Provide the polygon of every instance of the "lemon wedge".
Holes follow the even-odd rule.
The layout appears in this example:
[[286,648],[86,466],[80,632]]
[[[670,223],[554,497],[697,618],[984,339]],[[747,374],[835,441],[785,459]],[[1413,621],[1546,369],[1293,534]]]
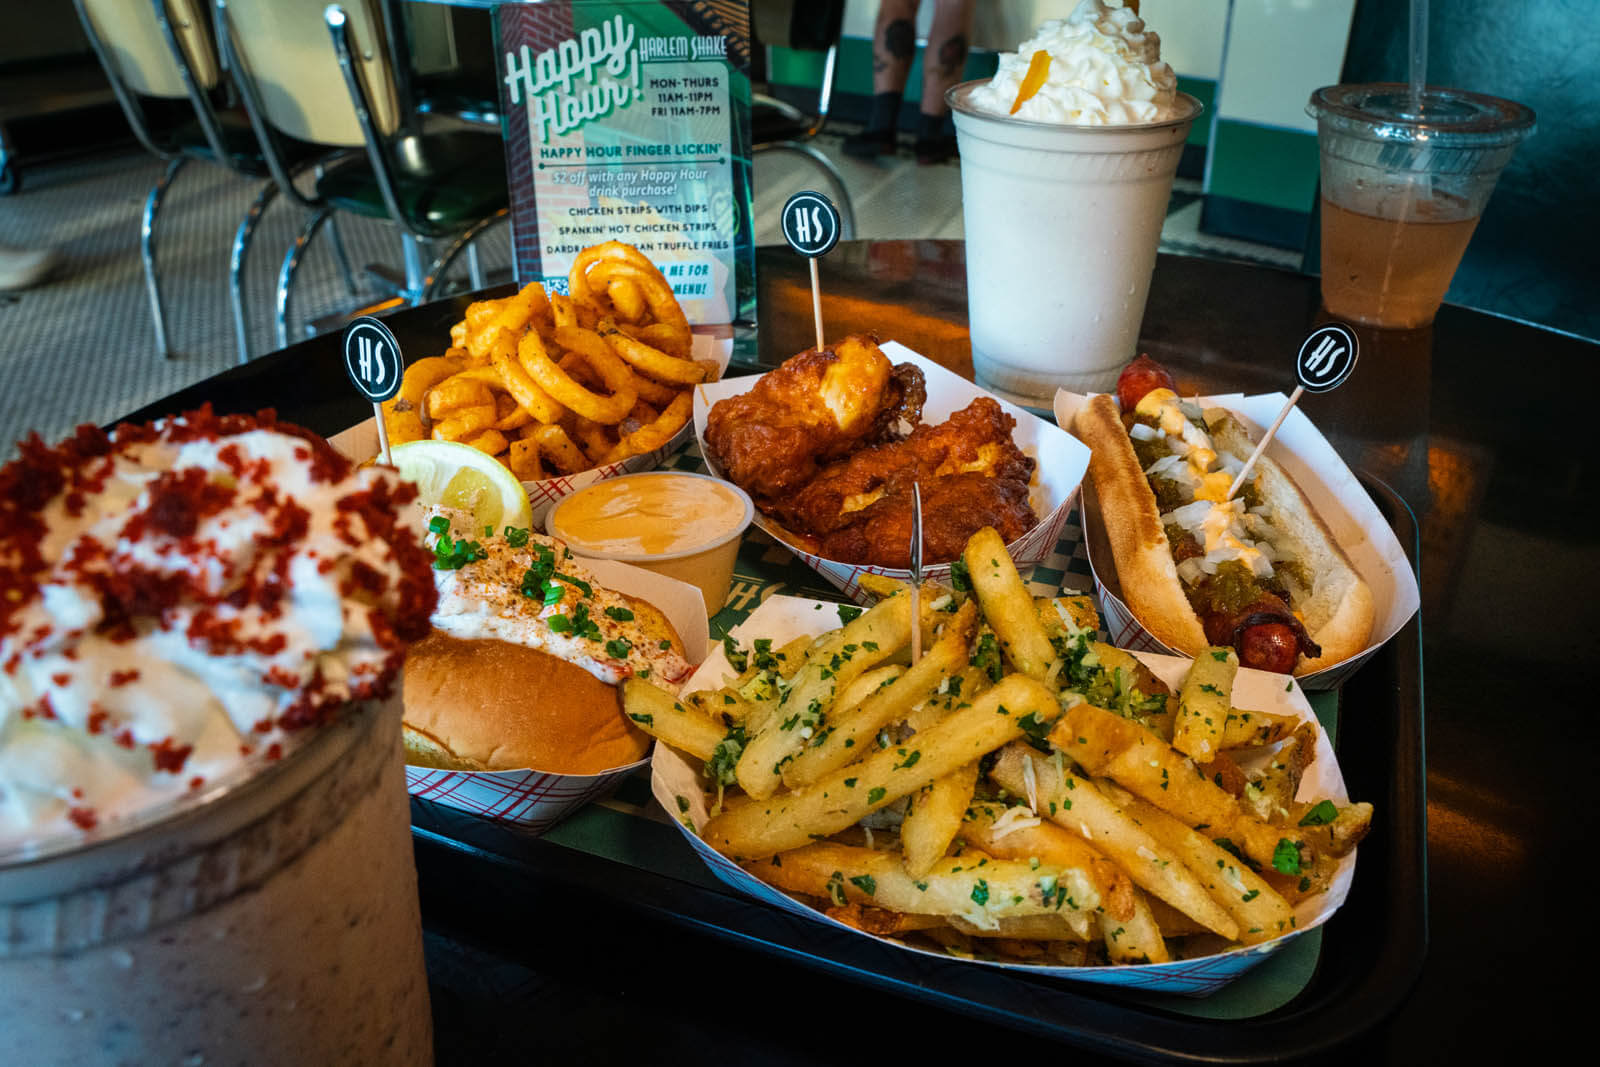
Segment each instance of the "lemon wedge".
[[498,533],[506,527],[532,528],[532,515],[528,497],[517,477],[499,461],[465,444],[433,440],[418,440],[396,445],[391,450],[392,459],[401,476],[418,487],[420,505],[437,505],[470,512],[475,530],[491,527]]

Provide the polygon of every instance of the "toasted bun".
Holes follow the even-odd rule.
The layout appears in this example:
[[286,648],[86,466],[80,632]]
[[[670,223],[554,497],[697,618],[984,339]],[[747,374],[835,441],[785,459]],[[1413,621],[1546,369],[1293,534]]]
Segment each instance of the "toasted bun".
[[578,775],[594,774],[636,762],[647,753],[651,739],[623,717],[618,688],[601,681],[583,669],[551,655],[519,645],[495,640],[463,640],[435,633],[410,647],[403,676],[404,734],[408,763],[451,770],[485,771],[523,769]]
[[1192,656],[1208,645],[1203,628],[1185,594],[1157,505],[1111,395],[1093,395],[1074,420],[1074,432],[1091,450],[1089,469],[1102,520],[1102,526],[1110,544],[1124,600],[1138,620],[1153,636],[1169,647]]

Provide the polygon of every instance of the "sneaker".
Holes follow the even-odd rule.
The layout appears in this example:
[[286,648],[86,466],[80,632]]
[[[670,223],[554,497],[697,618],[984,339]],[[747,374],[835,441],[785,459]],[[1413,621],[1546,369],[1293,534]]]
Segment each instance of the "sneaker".
[[945,162],[957,156],[957,138],[951,134],[927,138],[917,138],[914,148],[917,161],[920,165],[931,165]]
[[865,129],[844,139],[842,147],[845,154],[858,158],[871,159],[880,155],[893,154],[897,148],[896,135],[893,129]]
[[0,245],[0,292],[6,292],[27,289],[45,280],[60,263],[60,255],[54,249],[16,249]]

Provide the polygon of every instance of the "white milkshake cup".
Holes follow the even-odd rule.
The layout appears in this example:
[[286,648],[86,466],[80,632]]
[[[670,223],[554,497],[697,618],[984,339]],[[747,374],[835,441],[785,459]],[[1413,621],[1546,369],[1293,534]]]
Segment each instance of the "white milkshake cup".
[[1189,129],[1204,107],[1190,94],[1176,93],[1175,118],[1138,125],[1072,125],[1021,120],[974,107],[967,98],[984,80],[955,85],[947,94],[958,136],[962,178],[970,333],[975,374],[982,385],[1024,398],[1048,401],[1059,387],[1080,391],[1106,390],[1134,355],[1173,181]]
[[0,857],[0,1063],[81,1067],[155,1063],[236,1064],[376,1064],[423,1067],[433,1062],[432,1030],[400,739],[400,697],[353,706],[265,770],[244,769],[211,785],[203,794],[121,820],[85,842],[64,838]]

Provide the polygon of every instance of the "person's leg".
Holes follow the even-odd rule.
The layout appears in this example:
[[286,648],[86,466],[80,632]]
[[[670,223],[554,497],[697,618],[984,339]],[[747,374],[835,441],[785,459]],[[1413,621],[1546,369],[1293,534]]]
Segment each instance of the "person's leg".
[[974,5],[973,0],[936,0],[936,8],[924,57],[922,98],[915,150],[920,163],[935,163],[951,158],[956,152],[955,137],[946,130],[949,109],[945,102],[945,92],[958,82],[966,63]]
[[874,95],[872,116],[865,130],[846,139],[843,147],[848,154],[865,157],[893,152],[900,103],[908,80],[916,46],[915,19],[920,0],[883,0],[880,6],[874,32]]

